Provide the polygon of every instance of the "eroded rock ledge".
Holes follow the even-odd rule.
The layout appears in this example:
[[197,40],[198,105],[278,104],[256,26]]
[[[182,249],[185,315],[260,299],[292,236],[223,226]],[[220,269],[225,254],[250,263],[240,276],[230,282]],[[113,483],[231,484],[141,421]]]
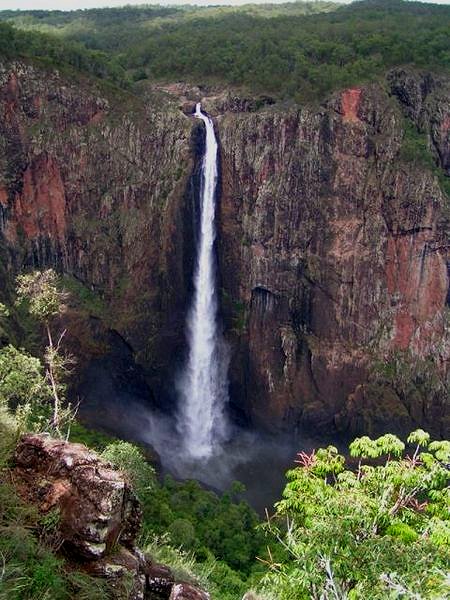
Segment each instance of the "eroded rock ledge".
[[[83,445],[54,439],[46,434],[26,434],[18,443],[14,457],[13,479],[20,495],[27,501],[37,505],[44,514],[56,509],[59,514],[59,532],[61,536],[61,550],[79,569],[108,580],[117,597],[132,600],[209,600],[209,595],[187,583],[175,581],[173,574],[168,567],[156,563],[136,546],[136,539],[141,523],[141,512],[139,503],[125,475]],[[123,581],[132,579],[132,588],[128,595],[123,596]]]

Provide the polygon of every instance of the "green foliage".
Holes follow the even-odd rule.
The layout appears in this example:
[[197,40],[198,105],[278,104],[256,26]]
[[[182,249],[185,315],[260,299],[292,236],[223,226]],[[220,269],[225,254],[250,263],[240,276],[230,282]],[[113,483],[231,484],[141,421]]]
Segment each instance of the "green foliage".
[[74,361],[73,357],[61,351],[61,344],[65,334],[65,330],[60,334],[58,340],[54,343],[51,323],[54,318],[62,315],[66,309],[65,304],[68,298],[67,292],[61,287],[59,276],[51,269],[44,271],[37,271],[17,277],[17,305],[26,305],[30,314],[44,325],[47,336],[48,345],[45,349],[44,356],[46,371],[46,379],[49,384],[53,401],[53,415],[50,424],[52,429],[59,435],[62,424],[70,423],[72,416],[70,406],[64,405],[66,387],[65,380],[70,373],[70,368]]
[[[273,594],[280,600],[290,600],[314,597],[337,597],[327,595],[333,590],[338,590],[338,597],[361,598],[419,597],[424,598],[440,598],[450,591],[445,573],[450,558],[449,545],[450,514],[449,473],[447,467],[450,445],[447,441],[431,442],[428,433],[418,430],[408,436],[408,443],[415,445],[413,456],[404,454],[405,444],[394,435],[387,434],[375,440],[365,436],[354,441],[350,446],[350,454],[368,462],[361,460],[356,471],[346,468],[344,456],[339,462],[334,448],[323,449],[309,455],[300,454],[297,469],[288,472],[288,481],[281,501],[276,504],[276,516],[265,525],[266,530],[279,544],[266,562],[270,568],[261,585],[261,589]],[[400,590],[404,590],[399,597],[394,594]],[[382,456],[386,457],[385,462],[379,463]],[[322,465],[328,461],[328,469]]]
[[[232,498],[243,492],[243,486],[236,481],[231,487],[231,493],[220,496],[204,489],[197,481],[178,482],[167,476],[163,482],[158,482],[153,469],[146,461],[140,450],[131,444],[124,442],[114,442],[106,447],[101,456],[128,474],[142,505],[143,521],[141,539],[155,559],[170,565],[181,577],[214,590],[214,598],[230,600],[244,594],[250,574],[259,568],[255,565],[255,555],[263,549],[264,533],[254,530],[259,521],[257,516],[246,502],[233,502]],[[231,594],[232,589],[240,591],[236,597]]]
[[[391,0],[387,2],[361,2],[324,14],[309,16],[276,16],[270,19],[237,12],[212,19],[197,19],[175,22],[154,30],[149,38],[124,52],[120,59],[127,68],[145,70],[150,77],[174,80],[186,79],[196,82],[210,81],[245,86],[255,91],[270,93],[278,97],[302,100],[320,97],[333,89],[353,85],[376,77],[392,66],[403,64],[414,64],[431,68],[448,68],[450,63],[448,48],[449,8]],[[202,57],[198,61],[191,57]]]
[[37,320],[47,323],[54,317],[59,315],[64,311],[67,294],[60,289],[58,275],[51,269],[44,271],[35,271],[29,274],[21,275],[17,276],[17,294],[19,303],[27,302],[29,311]]
[[408,120],[405,120],[404,127],[404,135],[400,152],[400,158],[406,162],[411,162],[418,166],[434,169],[436,165],[431,154],[426,134],[420,132],[412,122]]
[[40,360],[26,353],[25,351],[16,349],[12,344],[0,349],[0,403],[11,406],[30,403],[39,403],[49,401],[51,395],[51,391],[44,377],[44,370]]
[[78,421],[76,420],[71,424],[69,438],[70,442],[81,443],[101,453],[109,445],[116,440],[115,438],[102,432],[94,430],[88,428]]
[[[144,535],[153,535],[160,536],[170,530],[171,542],[175,547],[180,546],[193,551],[200,557],[206,550],[244,575],[248,575],[254,565],[254,557],[260,550],[264,542],[262,533],[253,531],[258,522],[258,516],[245,501],[233,502],[230,495],[226,493],[221,496],[206,490],[196,481],[177,482],[167,475],[162,485],[155,486],[143,508],[144,512]],[[192,531],[186,522],[191,524],[195,532],[194,540],[190,535]],[[182,534],[179,539],[178,533]]]
[[70,293],[72,297],[76,299],[82,308],[91,315],[99,317],[104,316],[106,312],[106,307],[101,297],[95,292],[74,277],[66,275],[67,276],[62,277],[62,284],[65,290]]
[[15,28],[4,22],[0,22],[0,60],[18,58],[38,60],[53,67],[68,68],[84,72],[92,76],[112,81],[117,84],[123,86],[127,86],[127,79],[122,68],[112,59],[102,52],[88,50],[77,42],[67,41],[55,36],[32,31],[23,31]]
[[135,492],[142,503],[145,504],[148,498],[149,491],[155,486],[155,471],[147,461],[140,450],[132,444],[122,441],[110,443],[101,454],[103,459],[111,463],[117,468],[128,474],[130,478]]
[[[241,86],[281,98],[301,100],[318,98],[332,90],[373,79],[394,65],[409,64],[447,70],[450,64],[449,42],[450,7],[397,0],[369,0],[342,7],[329,2],[297,3],[281,5],[230,7],[130,7],[66,13],[59,11],[1,12],[0,16],[22,30],[12,28],[6,23],[1,23],[0,55],[13,56],[19,55],[44,58],[56,64],[68,64],[94,75],[127,85],[127,76],[134,81],[145,79],[188,80],[198,83],[208,82]],[[408,138],[404,148],[405,160],[422,156],[422,141]]]
[[187,519],[175,519],[170,525],[168,529],[169,536],[177,545],[188,551],[193,549],[195,542],[195,530],[193,524]]
[[216,560],[211,553],[206,553],[203,561],[199,561],[193,552],[189,552],[181,548],[174,547],[167,538],[167,536],[153,537],[151,541],[146,544],[146,552],[153,557],[156,561],[170,566],[176,579],[189,582],[209,591],[210,595],[215,600],[236,600],[242,598],[248,588],[247,584],[238,573],[229,567],[226,563]]

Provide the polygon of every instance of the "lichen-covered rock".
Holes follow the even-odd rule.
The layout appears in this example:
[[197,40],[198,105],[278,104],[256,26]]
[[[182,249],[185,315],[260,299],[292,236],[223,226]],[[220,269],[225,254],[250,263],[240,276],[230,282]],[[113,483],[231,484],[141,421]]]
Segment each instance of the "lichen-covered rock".
[[148,600],[166,600],[170,595],[174,582],[174,577],[172,571],[167,566],[156,563],[148,562],[145,570],[145,574],[147,583],[147,596]]
[[[59,517],[58,526],[65,557],[70,559],[71,565],[92,575],[107,579],[113,600],[168,600],[177,584],[170,568],[154,562],[134,545],[141,521],[141,510],[125,475],[83,445],[53,439],[47,434],[27,434],[18,442],[14,456],[13,480],[19,494],[27,501],[34,504],[44,513],[55,509]],[[192,586],[182,583],[180,589],[184,595],[178,595],[173,598],[195,600],[208,600],[209,596]]]
[[44,434],[29,434],[22,438],[16,448],[14,475],[29,499],[37,504],[42,511],[46,512],[52,509],[58,509],[60,516],[60,529],[65,545],[70,546],[73,552],[84,559],[93,560],[103,557],[109,553],[110,549],[121,543],[132,549],[139,529],[141,516],[139,504],[133,493],[129,484],[122,474],[100,459],[96,454],[80,444],[67,443]]

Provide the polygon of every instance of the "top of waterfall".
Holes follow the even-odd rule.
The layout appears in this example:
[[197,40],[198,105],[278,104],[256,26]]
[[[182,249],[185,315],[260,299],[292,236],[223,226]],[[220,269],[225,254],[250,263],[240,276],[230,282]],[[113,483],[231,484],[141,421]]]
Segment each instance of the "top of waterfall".
[[202,114],[201,107],[201,103],[199,102],[197,103],[196,104],[196,109],[194,114],[198,117],[204,116]]

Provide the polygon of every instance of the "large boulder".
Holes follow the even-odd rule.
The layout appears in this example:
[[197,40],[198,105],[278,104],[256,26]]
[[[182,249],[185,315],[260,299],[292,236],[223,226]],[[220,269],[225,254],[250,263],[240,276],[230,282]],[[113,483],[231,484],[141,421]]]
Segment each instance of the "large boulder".
[[141,513],[138,501],[124,475],[102,460],[93,452],[82,445],[56,440],[45,434],[30,434],[23,437],[17,446],[15,454],[15,475],[26,495],[45,512],[57,507],[60,515],[60,529],[65,545],[70,547],[82,559],[93,560],[104,557],[110,549],[120,544],[133,549],[141,518]]
[[155,562],[135,546],[137,534],[141,524],[141,509],[126,476],[85,446],[51,438],[48,434],[28,434],[23,436],[17,445],[14,458],[13,480],[20,495],[29,502],[35,504],[43,514],[56,509],[59,516],[59,531],[65,555],[73,565],[90,574],[108,580],[112,600],[209,600],[209,595],[186,583],[177,583],[170,568]]

